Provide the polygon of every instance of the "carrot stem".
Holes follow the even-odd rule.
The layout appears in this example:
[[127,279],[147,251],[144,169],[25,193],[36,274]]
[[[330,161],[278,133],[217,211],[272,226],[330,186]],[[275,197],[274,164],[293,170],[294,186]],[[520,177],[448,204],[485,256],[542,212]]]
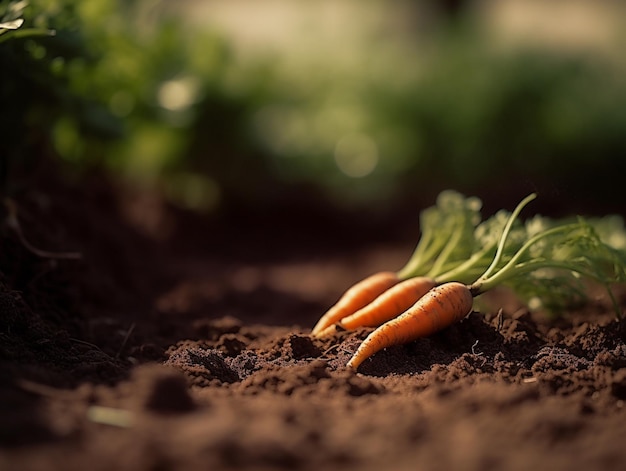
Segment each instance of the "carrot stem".
[[410,278],[415,273],[420,271],[424,263],[423,260],[426,259],[425,254],[427,248],[433,236],[433,231],[428,228],[424,228],[423,231],[422,236],[407,264],[397,273],[399,278],[403,279]]
[[498,245],[496,253],[491,264],[479,279],[486,279],[497,266],[501,259],[504,251],[504,247],[513,224],[515,220],[521,211],[528,203],[536,198],[536,193],[532,193],[521,201],[510,216],[504,229]]
[[[486,276],[490,270],[488,269],[472,286],[475,291],[482,293],[521,273],[526,273],[541,268],[552,267],[569,269],[583,274],[581,267],[575,264],[567,264],[568,266],[564,266],[565,262],[560,262],[553,260],[547,260],[542,262],[536,261],[532,261],[525,264],[516,265],[524,254],[535,244],[541,240],[560,233],[567,233],[582,226],[576,223],[556,227],[542,232],[530,238],[516,253],[507,263],[494,274],[490,276]],[[532,265],[536,268],[526,268]]]
[[456,229],[446,245],[443,248],[438,256],[435,260],[431,268],[425,276],[431,278],[435,278],[442,269],[445,263],[449,258],[453,251],[458,245],[463,235],[462,227],[464,220],[459,220],[456,225]]
[[495,242],[486,246],[481,250],[475,253],[464,262],[446,272],[440,274],[435,277],[438,282],[442,282],[460,280],[466,277],[471,271],[471,269],[476,267],[479,263],[495,246]]
[[470,253],[471,244],[467,244],[467,240],[472,239],[472,233],[480,218],[479,210],[481,203],[475,198],[464,198],[459,194],[450,192],[441,194],[435,207],[423,211],[421,219],[422,237],[409,261],[397,274],[399,278],[404,279],[420,276],[434,277],[444,269],[452,257],[460,252]]

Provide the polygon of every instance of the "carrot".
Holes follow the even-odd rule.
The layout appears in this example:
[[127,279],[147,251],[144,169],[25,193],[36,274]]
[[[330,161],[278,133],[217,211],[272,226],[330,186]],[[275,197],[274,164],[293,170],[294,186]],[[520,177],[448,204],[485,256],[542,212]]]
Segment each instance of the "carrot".
[[393,345],[405,343],[430,335],[462,319],[471,311],[473,303],[473,295],[468,286],[458,282],[448,282],[432,289],[422,297],[411,307],[398,317],[384,324],[371,333],[362,343],[348,363],[348,367],[355,369],[366,359],[382,349]]
[[417,302],[423,296],[438,283],[433,279],[428,277],[414,277],[400,282],[384,292],[370,303],[354,313],[345,317],[337,322],[324,329],[316,334],[317,337],[325,337],[343,329],[348,330],[352,330],[362,326],[371,327],[376,327],[400,314]]
[[374,274],[355,284],[344,293],[334,306],[331,307],[320,319],[312,330],[312,334],[316,335],[320,332],[333,324],[343,318],[354,313],[370,303],[386,290],[400,282],[396,273],[386,271]]
[[341,330],[353,330],[359,327],[375,327],[399,315],[410,307],[432,288],[446,282],[455,281],[468,283],[476,279],[476,270],[491,262],[490,254],[495,251],[497,240],[490,234],[500,229],[501,220],[487,221],[475,228],[484,234],[477,236],[477,248],[462,262],[452,262],[453,268],[441,274],[448,258],[458,243],[460,236],[466,232],[458,230],[448,240],[447,244],[433,261],[432,266],[426,275],[420,276],[415,275],[405,280],[406,273],[403,269],[398,274],[398,278],[403,280],[383,293],[368,305],[321,330],[315,333],[315,337],[325,337],[333,334]]
[[626,256],[603,241],[591,226],[580,217],[577,223],[559,225],[541,230],[533,235],[531,231],[525,231],[527,239],[511,254],[511,246],[517,247],[519,241],[511,240],[517,237],[513,228],[516,218],[527,203],[535,198],[535,193],[522,200],[507,219],[499,238],[492,261],[482,274],[471,284],[441,279],[461,274],[476,267],[477,260],[481,263],[483,256],[491,252],[492,242],[487,243],[466,262],[433,279],[443,283],[433,288],[401,315],[381,325],[364,340],[348,363],[349,367],[356,369],[367,358],[386,347],[411,341],[438,331],[464,318],[472,310],[473,298],[503,283],[523,287],[530,280],[536,284],[544,280],[537,272],[545,274],[547,270],[562,270],[575,279],[582,276],[603,284],[610,295],[618,316],[621,316],[617,302],[610,289],[610,284],[619,281],[626,281]]
[[[368,289],[369,279],[364,280],[365,286],[360,283],[347,291],[345,296],[321,318],[312,331],[312,336],[321,337],[330,335],[340,328],[353,329],[361,325],[377,325],[397,315],[417,301],[428,289],[413,290],[417,286],[424,286],[421,281],[411,279],[418,277],[425,277],[438,282],[428,281],[427,286],[432,287],[441,282],[453,280],[445,278],[439,279],[434,277],[453,266],[459,269],[452,273],[461,278],[467,272],[466,267],[475,265],[479,260],[476,256],[469,260],[474,244],[473,232],[480,221],[480,212],[481,202],[476,198],[466,198],[458,192],[447,190],[439,195],[435,206],[427,208],[420,213],[420,225],[422,236],[407,264],[394,275],[388,274],[394,282],[382,289],[366,303],[359,305],[350,298],[363,289]],[[388,295],[377,300],[378,295],[384,295],[386,290],[399,282],[401,286]],[[335,323],[362,310],[357,316],[340,325]],[[370,308],[365,306],[376,300],[376,304]],[[380,313],[373,312],[380,308]],[[457,278],[456,281],[467,281]],[[372,279],[371,284],[377,283]]]
[[[505,244],[515,220],[525,205],[537,196],[532,193],[521,202],[509,217],[504,227],[492,262],[482,275],[471,286],[455,281],[449,281],[433,288],[424,295],[412,306],[399,316],[385,323],[369,334],[359,347],[348,363],[348,367],[356,370],[363,361],[382,349],[394,345],[409,342],[434,333],[453,324],[466,316],[472,309],[474,297],[483,292],[493,277],[488,278],[498,265],[503,257]],[[523,246],[519,251],[523,251],[527,248]]]

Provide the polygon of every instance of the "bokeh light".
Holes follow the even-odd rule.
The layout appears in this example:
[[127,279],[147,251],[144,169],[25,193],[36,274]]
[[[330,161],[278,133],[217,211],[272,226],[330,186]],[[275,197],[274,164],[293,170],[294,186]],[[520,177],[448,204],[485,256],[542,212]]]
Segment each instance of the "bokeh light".
[[370,137],[364,134],[351,134],[345,136],[340,139],[336,146],[334,155],[336,164],[341,171],[349,177],[358,178],[364,177],[370,174],[376,168],[379,158],[377,145]]

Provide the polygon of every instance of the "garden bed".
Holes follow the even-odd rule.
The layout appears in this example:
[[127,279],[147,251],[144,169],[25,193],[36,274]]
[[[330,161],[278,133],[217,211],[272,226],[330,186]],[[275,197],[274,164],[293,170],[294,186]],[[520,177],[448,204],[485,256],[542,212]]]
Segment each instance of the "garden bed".
[[[502,288],[490,293],[465,320],[429,338],[386,349],[365,362],[356,374],[344,366],[369,329],[341,333],[324,340],[310,337],[311,326],[348,286],[374,271],[399,268],[412,249],[409,227],[391,230],[387,220],[364,221],[355,216],[334,215],[324,210],[304,209],[300,217],[287,206],[280,211],[242,212],[207,219],[185,214],[129,190],[112,190],[108,182],[96,179],[74,188],[41,181],[36,190],[16,199],[21,227],[32,244],[54,251],[80,251],[81,260],[46,259],[33,255],[7,226],[3,234],[0,347],[0,469],[117,470],[284,469],[442,469],[621,469],[626,455],[622,440],[626,430],[626,326],[615,319],[610,302],[601,294],[556,320],[531,312]],[[616,291],[621,305],[626,306],[623,290]]]

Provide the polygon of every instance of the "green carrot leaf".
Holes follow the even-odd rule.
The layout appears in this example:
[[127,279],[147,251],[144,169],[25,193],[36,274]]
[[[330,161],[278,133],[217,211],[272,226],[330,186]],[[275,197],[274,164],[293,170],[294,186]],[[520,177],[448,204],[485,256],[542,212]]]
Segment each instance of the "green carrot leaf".
[[482,204],[478,198],[472,197],[468,198],[457,192],[450,190],[440,193],[434,206],[424,209],[420,215],[420,223],[421,237],[412,256],[404,267],[398,273],[401,278],[406,278],[422,275],[435,276],[451,264],[465,260],[472,252],[474,241],[473,232],[481,218],[480,211]]

